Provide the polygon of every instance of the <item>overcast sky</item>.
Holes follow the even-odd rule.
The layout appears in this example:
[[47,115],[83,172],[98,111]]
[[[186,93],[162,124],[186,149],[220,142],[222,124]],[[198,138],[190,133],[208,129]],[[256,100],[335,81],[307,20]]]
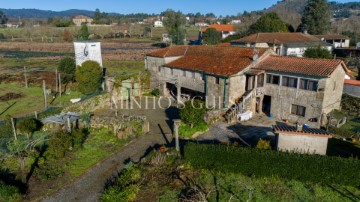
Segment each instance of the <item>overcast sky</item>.
[[[212,12],[218,15],[235,15],[240,12],[246,11],[261,10],[275,4],[278,0],[202,0],[5,0],[0,0],[0,8],[12,8],[14,9],[31,8],[46,10],[60,11],[70,9],[75,9],[94,10],[98,7],[101,11],[110,12],[115,12],[124,14],[133,13],[159,13],[169,8],[176,10],[179,10],[185,13],[193,13],[197,12],[206,13]],[[339,0],[336,2],[351,2],[351,0]]]

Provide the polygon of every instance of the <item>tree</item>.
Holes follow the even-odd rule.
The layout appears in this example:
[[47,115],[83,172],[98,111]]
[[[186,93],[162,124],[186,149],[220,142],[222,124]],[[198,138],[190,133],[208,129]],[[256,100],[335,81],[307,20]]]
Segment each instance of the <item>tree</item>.
[[283,21],[281,19],[277,13],[273,12],[269,13],[267,13],[261,16],[255,23],[250,26],[249,31],[250,33],[269,32],[288,32],[288,28],[286,23]]
[[221,42],[221,33],[219,32],[214,28],[210,28],[208,29],[204,32],[204,33],[202,37],[203,39],[203,43],[206,44],[211,45],[215,45]]
[[63,36],[63,40],[66,42],[72,42],[73,41],[73,37],[71,33],[67,30],[65,30]]
[[82,64],[82,66],[77,67],[76,72],[76,80],[78,84],[78,89],[81,93],[86,94],[91,94],[99,90],[101,86],[102,72],[100,66],[97,62],[93,61],[87,61]]
[[330,22],[331,12],[327,0],[308,0],[308,4],[305,8],[303,16],[301,22],[303,31],[307,30],[306,31],[311,34],[317,35],[321,34],[325,34],[329,31],[330,27]]
[[347,60],[347,66],[353,70],[357,69],[358,71],[358,77],[357,75],[356,80],[360,80],[360,57],[353,57]]
[[204,121],[204,117],[206,112],[206,108],[204,102],[202,101],[193,99],[184,103],[184,107],[181,109],[180,114],[181,119],[184,123],[189,125],[192,129],[193,127],[193,126],[200,123]]
[[62,58],[59,64],[58,69],[61,74],[61,82],[62,84],[66,84],[70,82],[74,82],[75,81],[76,63],[74,58],[68,57],[64,57],[66,58]]
[[315,48],[309,48],[305,51],[304,56],[304,57],[311,58],[320,58],[331,59],[332,57],[332,56],[331,52],[326,49],[319,46]]
[[9,138],[13,136],[13,131],[12,126],[11,117],[10,115],[6,115],[4,118],[4,124],[0,125],[0,138]]
[[164,14],[165,19],[164,21],[164,25],[172,39],[172,42],[178,45],[182,45],[185,43],[184,42],[186,31],[185,27],[186,23],[186,18],[180,11],[176,12],[172,10],[166,10]]
[[83,40],[88,40],[89,38],[89,34],[90,36],[88,28],[86,24],[83,24],[81,28],[81,35]]
[[4,13],[2,13],[4,12],[0,10],[0,24],[2,25],[7,23],[8,19]]
[[32,118],[27,118],[22,120],[17,123],[17,127],[19,130],[20,131],[26,134],[28,139],[30,138],[28,137],[36,131],[40,130],[43,125],[39,120]]

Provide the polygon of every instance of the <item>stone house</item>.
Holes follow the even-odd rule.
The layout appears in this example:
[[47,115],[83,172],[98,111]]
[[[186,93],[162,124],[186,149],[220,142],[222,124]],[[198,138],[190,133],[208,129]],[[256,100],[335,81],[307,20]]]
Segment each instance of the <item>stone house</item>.
[[93,19],[89,17],[81,15],[78,15],[73,17],[73,22],[76,26],[80,26],[84,23],[87,24],[91,24],[93,21]]
[[308,34],[300,33],[257,33],[259,34],[254,34],[244,37],[240,39],[231,41],[231,45],[235,46],[250,47],[260,47],[271,48],[279,55],[284,56],[288,56],[303,57],[304,53],[305,53],[306,49],[320,46],[332,52],[332,45],[322,41],[318,38],[314,36]]
[[219,32],[221,32],[222,39],[224,39],[228,37],[228,36],[235,35],[236,33],[235,26],[232,24],[212,24],[212,25],[205,27],[200,30],[200,34],[199,35],[201,40],[204,32],[208,29],[213,28],[217,30]]
[[295,127],[285,125],[281,126],[273,126],[274,131],[276,135],[276,146],[279,151],[301,153],[326,155],[328,143],[328,139],[333,138],[327,132],[319,129],[307,128],[302,128],[301,126]]
[[335,109],[340,109],[345,74],[347,67],[341,60],[313,59],[277,56],[273,50],[266,48],[251,48],[231,46],[175,46],[155,51],[146,55],[145,60],[145,68],[151,72],[151,88],[157,88],[161,89],[163,96],[173,97],[180,101],[185,98],[196,96],[206,101],[208,106],[218,109],[228,109],[224,116],[230,122],[239,114],[249,111],[256,113],[264,113],[273,117],[295,123],[299,122],[317,128],[326,120],[326,115]]
[[350,46],[350,38],[346,36],[342,35],[334,34],[328,34],[326,35],[313,35],[316,37],[320,39],[320,40],[333,45],[333,48],[349,48]]

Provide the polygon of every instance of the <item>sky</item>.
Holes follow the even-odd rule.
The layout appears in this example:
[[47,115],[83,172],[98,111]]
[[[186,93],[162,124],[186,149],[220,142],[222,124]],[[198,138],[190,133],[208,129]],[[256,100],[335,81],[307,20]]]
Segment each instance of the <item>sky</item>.
[[[195,12],[208,13],[212,12],[217,15],[235,15],[246,10],[247,11],[261,10],[269,7],[277,2],[277,0],[6,0],[0,0],[0,8],[22,9],[23,8],[34,8],[44,10],[48,10],[59,11],[71,9],[94,10],[97,8],[104,12],[114,12],[123,14],[134,13],[160,13],[168,9],[179,10],[185,13],[197,13]],[[337,2],[346,2],[357,1],[359,0],[337,0]]]

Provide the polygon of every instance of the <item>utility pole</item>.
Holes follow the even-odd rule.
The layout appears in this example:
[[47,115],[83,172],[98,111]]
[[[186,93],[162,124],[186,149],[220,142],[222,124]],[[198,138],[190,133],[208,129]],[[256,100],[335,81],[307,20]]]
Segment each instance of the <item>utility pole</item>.
[[28,88],[28,83],[26,70],[26,66],[24,66],[24,73],[25,83],[25,87]]
[[56,68],[55,73],[56,87],[56,92],[58,92],[58,85],[59,87],[58,83],[59,85],[58,78],[58,71]]
[[62,84],[61,79],[61,75],[59,72],[58,76],[59,88],[60,98],[62,95],[62,88],[61,90]]
[[44,108],[47,109],[47,102],[46,87],[46,82],[47,81],[43,80],[43,86],[44,100]]

